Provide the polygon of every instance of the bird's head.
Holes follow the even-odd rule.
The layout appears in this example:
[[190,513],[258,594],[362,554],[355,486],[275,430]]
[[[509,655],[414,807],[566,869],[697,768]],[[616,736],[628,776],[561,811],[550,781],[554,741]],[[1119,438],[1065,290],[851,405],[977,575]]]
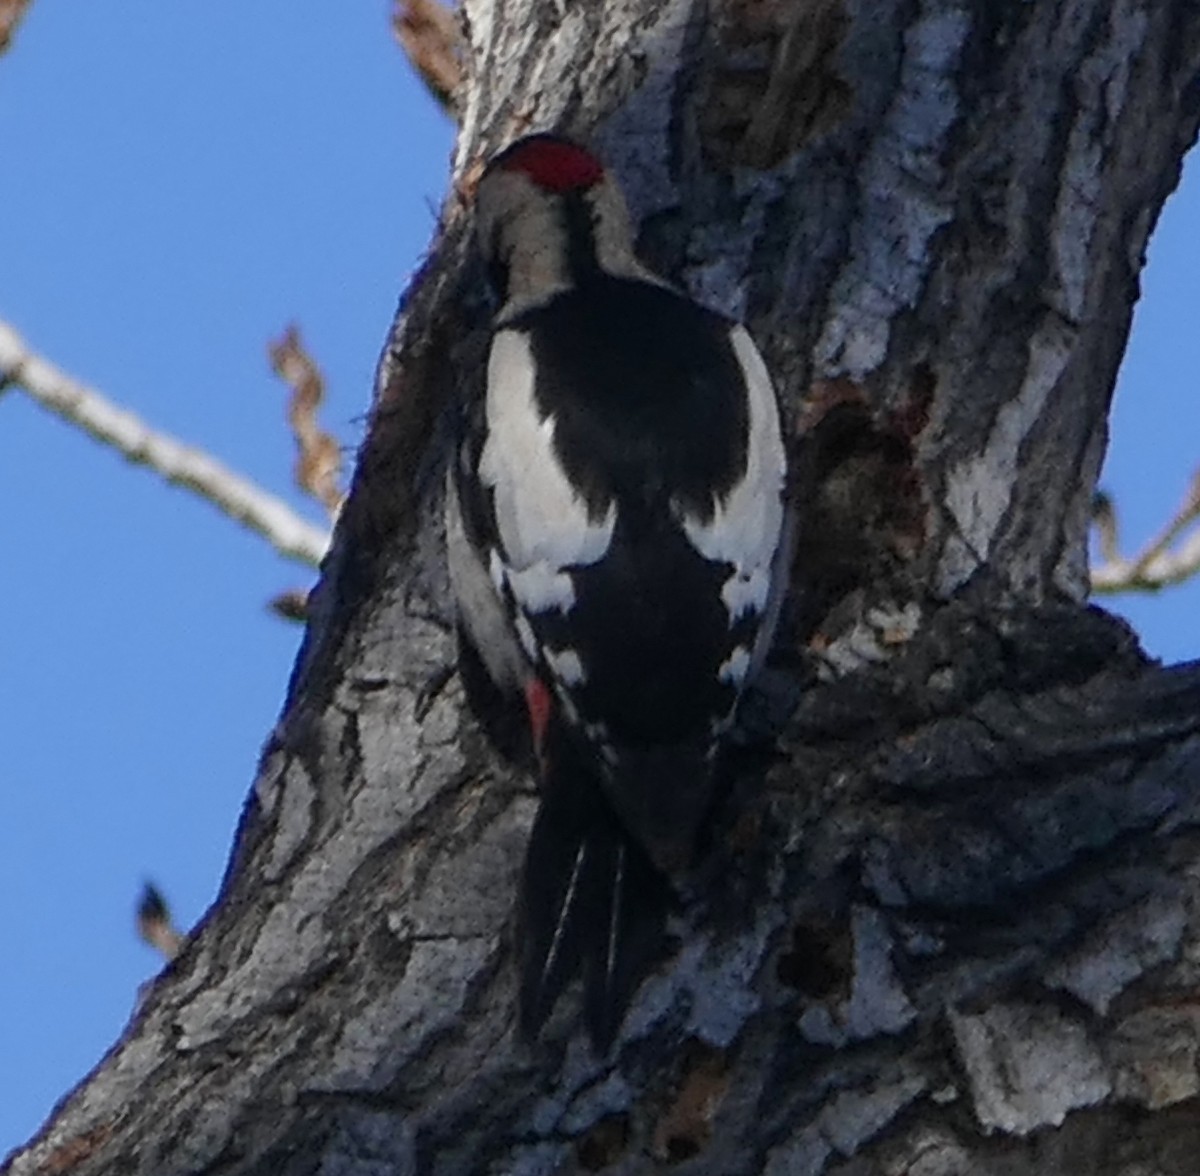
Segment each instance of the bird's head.
[[648,276],[634,255],[629,215],[621,191],[596,156],[572,140],[542,132],[519,139],[490,160],[478,184],[476,198],[476,234],[502,300],[533,306],[601,271],[626,276]]

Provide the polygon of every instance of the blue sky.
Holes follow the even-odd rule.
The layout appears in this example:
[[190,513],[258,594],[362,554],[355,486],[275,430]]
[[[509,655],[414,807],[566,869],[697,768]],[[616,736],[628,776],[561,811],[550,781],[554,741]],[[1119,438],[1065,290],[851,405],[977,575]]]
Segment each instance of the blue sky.
[[[0,126],[5,178],[0,226],[0,312],[38,351],[158,426],[204,449],[321,518],[291,487],[292,440],[282,422],[283,391],[267,367],[265,343],[295,319],[329,378],[324,422],[351,451],[361,437],[374,364],[399,294],[430,237],[447,174],[453,130],[415,81],[389,34],[387,5],[248,5],[56,4],[36,2],[0,68]],[[24,1139],[115,1039],[159,960],[132,935],[132,909],[143,879],[159,882],[187,927],[213,898],[263,738],[276,717],[300,632],[266,613],[265,600],[310,578],[200,502],[131,467],[11,391],[0,398],[0,542],[5,553],[0,638],[0,944],[0,1156]],[[1200,300],[1200,183],[1195,178],[1164,215],[1116,408],[1109,475],[1130,539],[1142,539],[1172,510],[1200,456],[1200,404],[1184,374],[1200,370],[1200,335],[1191,319]],[[1122,604],[1155,654],[1172,661],[1200,655],[1200,586]]]

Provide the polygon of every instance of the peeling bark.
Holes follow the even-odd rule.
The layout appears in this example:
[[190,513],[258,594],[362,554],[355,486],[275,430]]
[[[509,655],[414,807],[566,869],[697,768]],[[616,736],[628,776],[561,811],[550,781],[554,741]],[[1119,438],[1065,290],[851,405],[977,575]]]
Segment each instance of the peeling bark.
[[[151,990],[119,1043],[4,1172],[36,1174],[611,1172],[918,1174],[1170,1174],[1196,1171],[1200,1033],[1200,666],[1154,667],[1120,624],[1084,604],[1087,513],[1147,237],[1200,119],[1200,14],[1188,0],[1034,0],[1020,5],[648,0],[596,4],[466,0],[471,66],[452,192],[433,254],[403,304],[381,366],[374,419],[318,590],[285,711],[266,746],[218,902]],[[565,1000],[537,1049],[515,1043],[510,909],[535,799],[526,773],[500,756],[462,702],[438,521],[446,405],[479,379],[488,312],[461,196],[479,159],[525,129],[553,126],[592,140],[625,182],[647,258],[709,304],[748,318],[785,394],[802,519],[790,612],[775,667],[752,704],[674,959],[643,986],[610,1059],[593,1058]]]

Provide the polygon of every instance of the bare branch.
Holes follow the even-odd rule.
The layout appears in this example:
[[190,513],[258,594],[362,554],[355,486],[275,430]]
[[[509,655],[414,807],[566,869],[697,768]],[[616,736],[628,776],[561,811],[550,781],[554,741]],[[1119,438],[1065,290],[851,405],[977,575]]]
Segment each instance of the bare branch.
[[177,954],[184,940],[183,934],[174,926],[169,907],[160,891],[152,883],[146,883],[139,901],[136,914],[136,924],[139,937],[149,945],[157,950],[169,961]]
[[318,566],[329,544],[330,534],[300,517],[285,502],[237,474],[207,454],[150,428],[136,415],[108,401],[103,395],[70,377],[43,358],[33,353],[12,327],[0,321],[0,386],[11,384],[22,388],[41,405],[113,448],[130,461],[151,467],[168,481],[194,491],[230,517],[262,535],[281,555],[312,566]]
[[0,0],[0,54],[6,52],[11,46],[16,30],[32,0]]
[[300,623],[307,621],[309,591],[302,589],[290,589],[276,595],[268,603],[268,607],[272,613],[284,620]]
[[1200,526],[1195,526],[1200,519],[1200,470],[1193,476],[1184,500],[1163,529],[1132,559],[1121,559],[1117,544],[1118,527],[1115,507],[1108,495],[1098,494],[1092,520],[1099,530],[1103,563],[1092,571],[1092,592],[1108,594],[1133,590],[1152,591],[1185,581],[1200,572]]
[[345,495],[338,483],[341,470],[341,454],[336,439],[318,425],[317,411],[325,395],[324,377],[306,349],[295,324],[289,324],[280,338],[269,345],[269,356],[273,371],[293,389],[288,405],[288,419],[299,450],[293,476],[298,487],[323,505],[332,519],[336,519]]
[[392,20],[394,34],[433,97],[453,117],[457,115],[455,97],[462,82],[465,45],[456,14],[436,0],[396,0]]

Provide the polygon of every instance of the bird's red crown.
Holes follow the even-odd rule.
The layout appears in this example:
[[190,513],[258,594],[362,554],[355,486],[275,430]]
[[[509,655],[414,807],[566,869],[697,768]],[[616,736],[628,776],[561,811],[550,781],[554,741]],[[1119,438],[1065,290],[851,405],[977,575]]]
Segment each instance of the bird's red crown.
[[603,166],[591,153],[571,141],[550,134],[538,134],[521,139],[498,155],[491,166],[522,173],[544,190],[560,194],[587,189],[599,182],[604,176]]

